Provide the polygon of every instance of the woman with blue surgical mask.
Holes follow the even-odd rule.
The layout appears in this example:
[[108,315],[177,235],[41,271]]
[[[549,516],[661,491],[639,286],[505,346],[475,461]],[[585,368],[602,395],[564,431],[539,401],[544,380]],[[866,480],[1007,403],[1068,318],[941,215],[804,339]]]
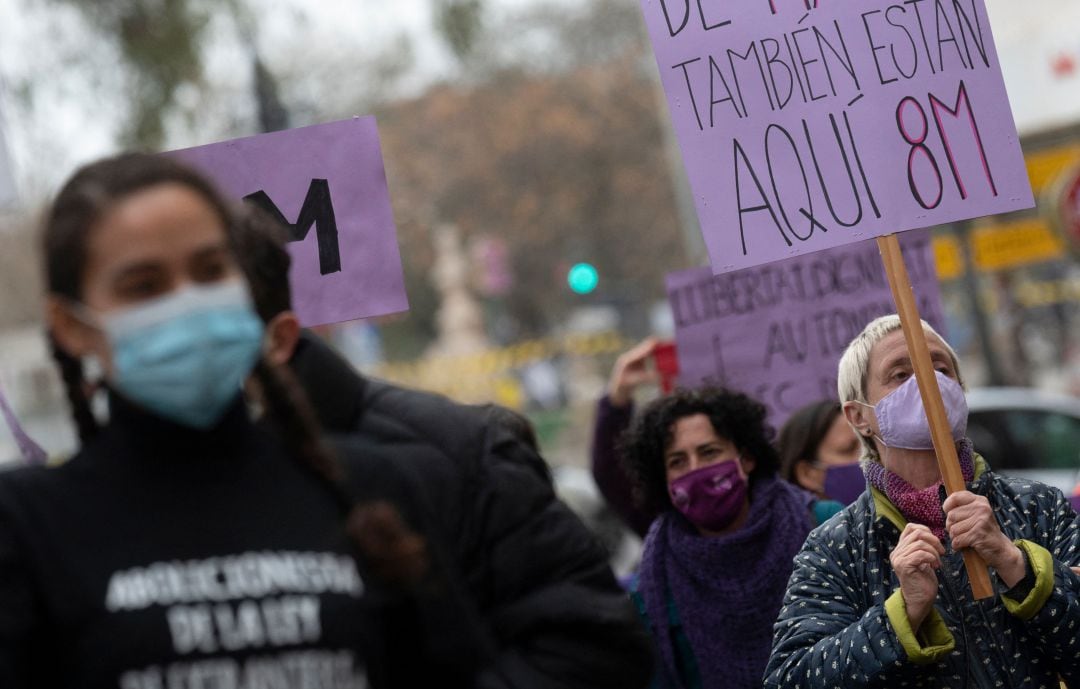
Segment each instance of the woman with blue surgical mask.
[[[82,442],[77,456],[57,468],[27,468],[0,474],[0,687],[10,689],[214,687],[255,689],[286,686],[355,689],[371,686],[411,686],[425,662],[416,633],[409,648],[391,647],[387,630],[405,633],[413,619],[398,594],[426,577],[426,544],[387,502],[359,504],[348,487],[343,467],[319,435],[302,394],[284,372],[261,360],[263,329],[232,251],[233,212],[212,186],[196,174],[161,156],[129,155],[102,161],[79,170],[60,192],[48,215],[43,240],[49,335]],[[108,421],[97,418],[88,399],[87,361],[100,371],[108,399]],[[240,389],[252,373],[258,381],[267,423],[253,424]],[[410,656],[394,665],[395,652]]]
[[[839,364],[838,387],[845,415],[862,441],[862,465],[869,488],[839,516],[812,533],[798,556],[779,618],[765,682],[766,687],[874,686],[973,687],[1057,687],[1060,678],[1070,687],[1080,684],[1080,655],[1076,647],[1080,622],[1080,578],[1072,568],[1080,564],[1080,529],[1061,491],[1041,484],[995,475],[965,435],[968,412],[959,363],[953,350],[928,324],[922,323],[966,487],[946,498],[927,419],[899,318],[894,315],[876,319],[849,345]],[[970,547],[991,567],[995,597],[974,601],[961,552]]]

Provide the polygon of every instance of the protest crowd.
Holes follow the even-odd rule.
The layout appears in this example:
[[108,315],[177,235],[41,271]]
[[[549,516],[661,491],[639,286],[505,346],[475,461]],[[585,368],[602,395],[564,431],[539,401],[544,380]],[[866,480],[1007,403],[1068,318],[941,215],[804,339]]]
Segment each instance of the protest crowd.
[[[1009,122],[987,123],[987,103],[1005,99],[982,2],[909,1],[853,14],[803,29],[811,3],[771,38],[749,33],[698,58],[675,45],[749,19],[708,3],[642,3],[658,61],[666,67],[665,89],[690,88],[691,105],[675,116],[691,179],[716,172],[716,190],[698,209],[712,264],[668,277],[674,336],[651,335],[619,354],[594,405],[582,457],[616,529],[642,541],[626,572],[613,569],[614,541],[565,497],[531,418],[502,404],[466,402],[361,373],[318,327],[405,311],[404,279],[374,119],[358,118],[170,152],[127,152],[103,157],[70,172],[42,215],[39,237],[45,339],[79,445],[70,457],[48,457],[0,399],[22,457],[0,469],[0,689],[777,689],[800,688],[1080,689],[1080,515],[1061,488],[994,469],[969,430],[971,377],[947,336],[926,226],[1017,209],[1029,194]],[[899,75],[937,85],[962,68],[966,79],[926,105],[908,95],[890,107],[900,132],[893,148],[874,149],[865,111]],[[475,316],[454,291],[466,267],[449,263],[439,275],[458,322]],[[976,141],[952,149],[944,124],[964,109]],[[898,154],[909,166],[886,181],[875,162]],[[925,154],[938,174],[935,192],[912,161]],[[924,143],[935,125],[946,145],[939,161]],[[896,47],[905,34],[915,49],[909,75]],[[761,3],[760,32],[783,3]],[[848,177],[857,211],[839,197]],[[855,46],[854,20],[871,47]],[[715,137],[727,137],[720,171]]]

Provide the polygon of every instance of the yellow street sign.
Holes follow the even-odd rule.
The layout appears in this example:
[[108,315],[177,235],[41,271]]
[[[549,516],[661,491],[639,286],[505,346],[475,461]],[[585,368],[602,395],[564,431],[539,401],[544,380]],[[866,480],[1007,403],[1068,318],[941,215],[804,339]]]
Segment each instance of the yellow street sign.
[[932,245],[936,268],[939,280],[951,280],[959,277],[964,273],[964,268],[960,243],[954,236],[938,236],[933,238]]
[[1065,253],[1065,245],[1042,218],[1031,218],[1009,223],[987,225],[974,229],[971,234],[971,240],[974,264],[978,270],[987,272],[1004,270],[1062,258]]
[[[1005,223],[990,221],[974,229],[970,236],[972,258],[976,269],[982,272],[1000,271],[1062,258],[1065,253],[1064,243],[1042,217],[1033,217]],[[1025,154],[1026,168],[1036,198],[1065,172],[1080,163],[1080,144],[1070,143]],[[933,238],[933,248],[938,275],[940,280],[953,280],[963,275],[964,266],[960,242],[955,236],[947,235]]]
[[[1065,254],[1065,245],[1042,218],[1029,218],[1007,223],[992,223],[975,228],[970,235],[972,258],[976,269],[982,272],[1002,271],[1042,262],[1061,259]],[[960,277],[964,271],[960,242],[955,236],[936,236],[932,242],[938,276],[942,280],[951,280]]]
[[1071,144],[1025,154],[1026,167],[1034,194],[1038,196],[1064,171],[1080,163],[1080,144]]

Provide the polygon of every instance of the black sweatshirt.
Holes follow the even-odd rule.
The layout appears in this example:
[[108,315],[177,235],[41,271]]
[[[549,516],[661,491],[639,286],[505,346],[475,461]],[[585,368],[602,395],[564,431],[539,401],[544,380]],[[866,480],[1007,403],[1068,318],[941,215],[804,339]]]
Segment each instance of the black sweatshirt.
[[[487,413],[429,394],[362,377],[317,337],[304,332],[290,363],[326,430],[347,435],[349,442],[341,455],[365,458],[357,467],[379,460],[399,468],[409,479],[412,507],[430,505],[432,541],[448,547],[450,577],[462,585],[463,600],[423,606],[440,614],[439,620],[456,619],[455,632],[440,634],[422,655],[439,659],[454,657],[465,659],[460,677],[471,667],[483,667],[473,686],[484,689],[634,689],[647,686],[652,675],[652,643],[628,597],[615,581],[603,549],[579,519],[553,493],[542,458]],[[446,680],[412,686],[446,686]],[[456,648],[441,644],[455,640]]]
[[288,456],[274,438],[251,423],[239,401],[214,431],[196,432],[149,415],[114,397],[111,424],[71,461],[57,468],[22,468],[0,474],[0,686],[4,689],[114,688],[127,689],[351,689],[387,684],[383,630],[387,600],[353,557],[344,530],[342,508],[326,485]]

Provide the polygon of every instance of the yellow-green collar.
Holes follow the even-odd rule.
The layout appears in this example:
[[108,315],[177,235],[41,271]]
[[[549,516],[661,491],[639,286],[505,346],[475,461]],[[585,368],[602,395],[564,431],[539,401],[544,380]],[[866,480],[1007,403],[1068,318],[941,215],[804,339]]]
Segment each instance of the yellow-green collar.
[[[887,519],[901,531],[906,527],[907,521],[893,504],[888,499],[883,492],[872,486],[870,490],[873,500],[875,511],[875,520],[883,518]],[[985,461],[979,454],[974,453],[974,478],[979,478],[989,468]]]

